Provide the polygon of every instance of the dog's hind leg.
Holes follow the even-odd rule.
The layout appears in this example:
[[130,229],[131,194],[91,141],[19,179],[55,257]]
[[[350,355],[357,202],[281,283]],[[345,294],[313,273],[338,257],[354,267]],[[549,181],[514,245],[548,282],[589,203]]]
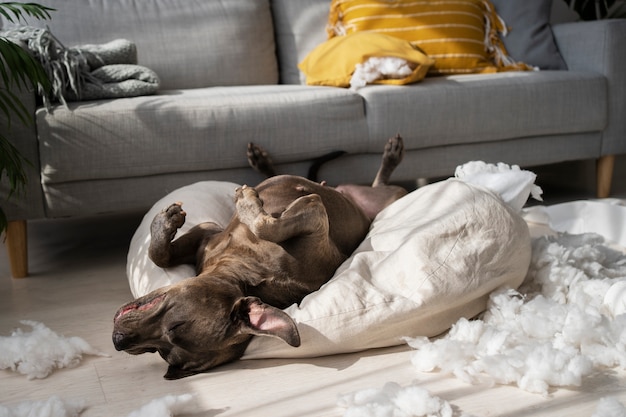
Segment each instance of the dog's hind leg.
[[314,235],[328,236],[329,224],[327,213],[321,198],[318,194],[308,194],[296,199],[278,216],[272,216],[266,212],[256,190],[252,187],[244,186],[236,190],[236,210],[240,221],[245,224],[258,238],[276,243],[282,242],[294,237],[304,235]]
[[253,143],[249,143],[247,147],[247,157],[249,165],[254,169],[269,178],[277,175],[273,162],[270,157],[268,152],[258,145]]
[[164,268],[170,267],[182,264],[196,264],[197,260],[198,249],[212,236],[223,230],[216,224],[211,222],[203,223],[193,227],[186,233],[174,240],[177,230],[184,224],[186,213],[183,211],[181,203],[174,203],[156,215],[151,224],[151,237],[149,249],[149,258],[158,266]]
[[387,140],[384,150],[381,165],[373,182],[371,187],[376,187],[386,185],[388,185],[392,173],[402,160],[404,152],[404,146],[402,137],[399,134]]
[[402,138],[399,134],[387,140],[383,154],[381,165],[371,187],[351,184],[337,186],[335,189],[349,196],[356,203],[371,221],[380,211],[396,200],[407,194],[406,190],[401,187],[394,185],[389,185],[389,181],[392,173],[402,160],[404,152],[404,147]]
[[[330,224],[328,215],[321,196],[315,193],[307,194],[297,198],[278,215],[270,215],[263,209],[263,204],[254,188],[244,186],[236,192],[237,198],[236,204],[239,220],[249,228],[252,233],[262,241],[269,242],[282,246],[298,263],[297,267],[303,274],[297,281],[290,284],[290,291],[298,292],[297,287],[304,287],[301,297],[318,288],[331,276],[336,268],[346,257],[330,237]],[[363,236],[367,229],[364,227]]]

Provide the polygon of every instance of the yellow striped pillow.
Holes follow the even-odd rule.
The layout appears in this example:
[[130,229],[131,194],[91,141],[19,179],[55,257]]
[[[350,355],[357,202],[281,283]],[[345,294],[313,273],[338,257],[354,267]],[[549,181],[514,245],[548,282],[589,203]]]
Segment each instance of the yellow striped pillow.
[[429,66],[433,64],[433,60],[420,51],[409,42],[390,36],[378,33],[360,32],[330,39],[314,48],[298,66],[305,75],[307,84],[312,85],[325,85],[341,87],[349,87],[357,65],[362,64],[372,57],[385,58],[393,57],[402,59],[408,62],[412,70],[409,75],[399,78],[379,78],[371,83],[378,84],[387,84],[400,85],[418,82],[426,76]]
[[515,63],[507,54],[497,33],[506,31],[504,23],[488,0],[333,0],[330,9],[328,32],[329,38],[361,31],[384,33],[409,41],[423,50],[427,55],[435,60],[435,64],[430,68],[429,74],[439,74],[493,72],[507,70],[532,69],[523,63]]

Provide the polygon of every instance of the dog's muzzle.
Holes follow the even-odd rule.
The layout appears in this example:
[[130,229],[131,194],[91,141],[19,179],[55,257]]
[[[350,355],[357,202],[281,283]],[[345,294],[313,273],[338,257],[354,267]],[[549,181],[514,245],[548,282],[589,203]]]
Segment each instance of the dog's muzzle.
[[138,346],[134,345],[132,336],[130,336],[122,332],[118,331],[114,331],[112,335],[112,341],[114,346],[117,351],[124,351],[130,354],[137,355],[145,353],[153,353],[157,351],[157,347],[150,347]]
[[113,344],[117,351],[121,351],[129,347],[129,342],[124,333],[117,331],[112,334],[112,338]]

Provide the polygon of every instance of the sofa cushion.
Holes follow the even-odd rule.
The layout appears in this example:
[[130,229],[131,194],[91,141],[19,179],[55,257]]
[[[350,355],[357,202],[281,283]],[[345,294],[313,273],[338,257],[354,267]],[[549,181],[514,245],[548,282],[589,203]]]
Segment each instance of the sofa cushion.
[[[367,118],[371,137],[385,137],[399,132],[404,137],[406,149],[422,149],[436,146],[457,145],[539,136],[601,131],[607,124],[607,82],[602,75],[589,72],[557,71],[510,72],[485,75],[481,74],[440,77],[428,77],[419,84],[397,88],[386,86],[367,86],[359,90],[359,94],[365,98]],[[377,144],[373,142],[370,151],[375,153]]]
[[28,22],[42,27],[49,26],[53,34],[66,46],[105,43],[118,38],[128,39],[137,45],[139,64],[154,70],[160,78],[162,89],[194,88],[221,85],[275,84],[278,80],[272,18],[268,0],[56,0],[52,6],[58,11],[52,12],[52,20]]
[[369,83],[378,84],[394,84],[399,85],[417,82],[423,79],[434,61],[409,42],[390,36],[378,33],[364,32],[357,32],[349,35],[332,38],[316,47],[302,62],[298,67],[305,73],[307,85],[324,85],[342,87],[351,86],[351,82],[357,66],[361,67],[369,58],[397,58],[407,63],[407,75],[401,76],[378,76]]
[[158,95],[105,101],[70,103],[68,108],[57,105],[51,113],[42,109],[37,112],[37,122],[40,144],[42,179],[44,184],[74,181],[118,178],[247,167],[246,146],[251,141],[259,143],[270,151],[276,163],[303,161],[341,148],[349,152],[359,152],[365,150],[368,136],[362,98],[349,90],[295,85],[271,85],[267,86],[216,87],[202,89],[165,91]]
[[280,69],[280,82],[287,84],[300,84],[305,82],[297,66],[315,47],[327,39],[326,28],[330,4],[329,0],[272,0],[272,10],[275,28],[277,51]]
[[[497,12],[504,20],[508,28],[508,33],[502,38],[509,55],[514,59],[544,69],[567,69],[566,64],[560,54],[551,29],[550,22],[553,0],[492,0]],[[556,2],[561,0],[554,0]]]
[[479,72],[493,72],[504,69],[527,69],[523,64],[515,65],[508,57],[497,34],[504,29],[503,23],[497,16],[491,3],[481,0],[442,0],[434,2],[424,2],[404,1],[390,2],[382,0],[332,0],[328,26],[329,37],[344,35],[360,31],[370,31],[388,34],[411,42],[418,46],[435,61],[429,72],[433,74],[470,73]]

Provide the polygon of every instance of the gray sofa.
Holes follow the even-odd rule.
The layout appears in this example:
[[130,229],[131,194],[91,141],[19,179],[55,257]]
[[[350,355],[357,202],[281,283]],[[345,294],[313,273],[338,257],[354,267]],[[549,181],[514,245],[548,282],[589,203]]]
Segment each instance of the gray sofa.
[[201,180],[225,180],[241,183],[257,183],[261,177],[246,166],[246,143],[255,141],[269,150],[282,171],[305,175],[312,159],[339,149],[348,154],[323,166],[319,176],[331,183],[342,182],[368,183],[373,177],[385,139],[399,132],[405,140],[406,156],[393,179],[403,181],[450,175],[458,164],[475,159],[528,166],[578,159],[599,160],[599,195],[608,195],[614,154],[626,153],[626,55],[622,42],[626,41],[626,21],[571,22],[552,25],[553,33],[567,70],[430,77],[412,86],[368,86],[358,90],[305,86],[296,64],[315,46],[324,41],[329,0],[129,0],[55,0],[52,21],[30,23],[47,26],[66,45],[108,42],[123,37],[137,44],[139,63],[155,71],[162,80],[157,95],[107,100],[75,102],[46,111],[31,93],[22,96],[36,118],[35,126],[11,125],[10,138],[33,165],[28,167],[29,181],[25,195],[2,205],[11,223],[7,237],[14,276],[26,275],[25,233],[27,220],[147,210],[156,200],[176,188]]

